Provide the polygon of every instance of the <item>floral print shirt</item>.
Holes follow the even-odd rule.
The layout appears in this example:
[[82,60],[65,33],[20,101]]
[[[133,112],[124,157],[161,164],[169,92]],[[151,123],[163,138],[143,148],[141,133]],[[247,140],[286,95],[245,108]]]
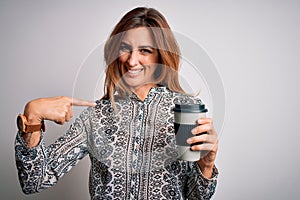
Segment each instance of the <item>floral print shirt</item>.
[[89,154],[91,165],[89,183],[89,190],[91,199],[177,199],[210,199],[215,191],[218,172],[214,166],[212,179],[208,179],[203,176],[197,163],[176,159],[176,146],[173,121],[173,110],[175,103],[201,103],[200,100],[189,96],[170,91],[165,87],[157,87],[151,89],[145,100],[141,101],[135,94],[129,95],[121,100],[116,97],[116,111],[109,100],[99,99],[96,106],[85,109],[74,122],[66,133],[55,142],[46,147],[42,138],[40,144],[33,148],[27,148],[21,136],[17,134],[15,146],[16,162],[20,182],[23,192],[27,194],[41,191],[53,185],[85,156]]

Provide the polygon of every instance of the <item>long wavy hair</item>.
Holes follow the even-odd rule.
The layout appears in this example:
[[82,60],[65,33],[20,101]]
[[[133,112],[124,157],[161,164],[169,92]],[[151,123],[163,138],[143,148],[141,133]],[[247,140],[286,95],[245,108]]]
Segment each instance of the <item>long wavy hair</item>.
[[154,79],[155,83],[165,86],[172,91],[184,93],[184,91],[180,85],[178,77],[178,72],[180,61],[180,50],[176,40],[164,16],[159,12],[152,8],[138,7],[125,14],[119,22],[114,28],[107,41],[104,48],[104,57],[107,65],[105,82],[104,87],[104,99],[110,99],[114,105],[115,100],[114,95],[116,91],[119,97],[123,97],[131,92],[126,85],[122,78],[124,71],[120,68],[120,64],[118,60],[120,47],[122,40],[128,30],[141,27],[147,27],[153,38],[153,40],[158,52],[158,66],[155,72]]

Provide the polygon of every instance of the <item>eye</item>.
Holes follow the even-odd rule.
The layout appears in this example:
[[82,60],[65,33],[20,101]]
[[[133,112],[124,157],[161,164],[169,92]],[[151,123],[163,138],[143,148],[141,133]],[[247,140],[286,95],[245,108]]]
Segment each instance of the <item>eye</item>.
[[125,44],[121,44],[119,49],[120,51],[125,53],[126,52],[131,52],[132,51],[130,46],[129,46]]
[[140,52],[143,54],[151,54],[152,52],[152,50],[146,48],[142,48],[141,50],[140,48]]

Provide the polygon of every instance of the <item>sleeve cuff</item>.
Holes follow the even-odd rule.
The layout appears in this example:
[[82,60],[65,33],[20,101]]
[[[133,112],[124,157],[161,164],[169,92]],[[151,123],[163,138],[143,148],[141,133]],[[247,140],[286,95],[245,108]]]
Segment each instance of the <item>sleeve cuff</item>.
[[19,145],[26,149],[31,150],[33,150],[39,147],[43,144],[44,137],[44,133],[45,132],[41,131],[41,135],[40,140],[37,146],[31,148],[30,149],[27,145],[22,136],[21,137],[22,132],[18,131],[17,133],[16,140],[16,145]]
[[214,164],[212,175],[212,177],[210,178],[205,177],[202,172],[200,168],[200,167],[197,162],[192,163],[194,164],[194,168],[197,174],[199,174],[199,175],[202,179],[210,182],[211,181],[217,181],[218,175],[219,173],[217,168]]

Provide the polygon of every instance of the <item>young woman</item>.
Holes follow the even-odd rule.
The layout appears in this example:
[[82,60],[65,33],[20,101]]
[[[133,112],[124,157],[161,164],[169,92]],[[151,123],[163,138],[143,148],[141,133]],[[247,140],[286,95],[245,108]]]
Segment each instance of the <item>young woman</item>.
[[[178,80],[178,71],[180,60],[180,52],[176,41],[164,16],[155,9],[140,7],[128,12],[115,27],[105,45],[105,58],[107,66],[105,84],[105,96],[95,103],[67,97],[42,98],[33,100],[26,104],[23,115],[18,116],[19,131],[16,138],[16,162],[22,189],[26,194],[39,192],[53,185],[85,156],[89,155],[91,161],[90,178],[89,184],[91,199],[210,199],[215,191],[218,172],[214,164],[218,145],[217,135],[211,119],[205,118],[198,119],[198,126],[190,131],[195,135],[187,140],[193,150],[201,150],[208,152],[195,162],[176,160],[176,146],[173,123],[174,119],[172,109],[176,103],[202,103],[198,99],[185,94]],[[46,147],[43,141],[44,125],[42,120],[49,120],[62,124],[72,118],[72,106],[89,106],[75,121],[67,132],[54,143]],[[204,132],[208,134],[197,135]]]

